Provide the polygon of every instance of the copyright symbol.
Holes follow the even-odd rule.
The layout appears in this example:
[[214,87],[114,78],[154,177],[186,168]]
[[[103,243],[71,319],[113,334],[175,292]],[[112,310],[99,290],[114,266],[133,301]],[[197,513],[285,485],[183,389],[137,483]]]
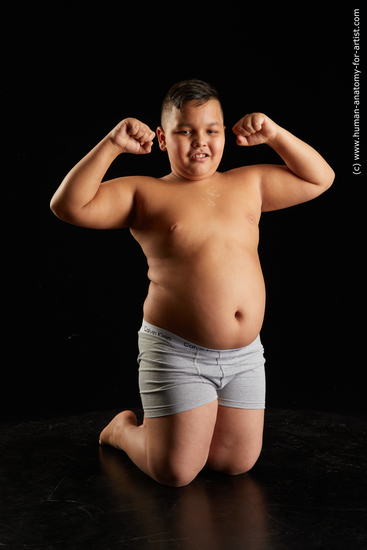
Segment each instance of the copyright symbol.
[[360,175],[361,173],[361,164],[357,163],[353,164],[353,174],[356,175]]

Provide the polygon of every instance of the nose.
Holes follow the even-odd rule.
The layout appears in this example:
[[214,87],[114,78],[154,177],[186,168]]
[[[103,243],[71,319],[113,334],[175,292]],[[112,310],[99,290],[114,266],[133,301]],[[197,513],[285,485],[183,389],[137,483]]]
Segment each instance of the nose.
[[198,132],[194,134],[193,139],[193,147],[197,148],[200,147],[205,147],[206,145],[206,134],[203,132]]

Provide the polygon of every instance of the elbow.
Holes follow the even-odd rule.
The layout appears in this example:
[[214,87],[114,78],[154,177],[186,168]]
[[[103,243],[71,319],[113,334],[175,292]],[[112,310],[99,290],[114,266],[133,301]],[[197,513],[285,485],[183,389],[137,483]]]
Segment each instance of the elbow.
[[50,208],[54,215],[59,218],[62,219],[64,219],[63,218],[60,206],[58,202],[55,198],[55,196],[53,196],[50,202]]
[[53,213],[58,217],[59,217],[58,212],[57,214],[58,209],[57,202],[55,199],[55,196],[53,196],[50,202],[50,208]]
[[50,208],[52,212],[56,215],[57,205],[55,199],[55,197],[53,196],[50,202]]
[[329,174],[328,179],[327,188],[330,188],[332,185],[335,179],[335,173],[333,169],[329,166]]
[[59,201],[53,196],[50,202],[50,208],[54,215],[61,220],[68,223],[72,223],[71,217]]
[[319,184],[322,189],[322,193],[323,192],[329,189],[332,185],[335,179],[335,173],[333,169],[329,166],[328,167],[328,168],[323,175],[321,182]]

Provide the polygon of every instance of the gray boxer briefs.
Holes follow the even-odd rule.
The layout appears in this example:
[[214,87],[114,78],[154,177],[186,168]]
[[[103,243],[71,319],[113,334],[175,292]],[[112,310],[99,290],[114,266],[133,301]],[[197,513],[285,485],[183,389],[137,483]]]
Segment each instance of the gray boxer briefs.
[[215,350],[203,348],[185,340],[170,332],[143,321],[142,326],[138,334],[139,342],[139,389],[146,418],[152,418],[171,415],[193,409],[218,399],[219,405],[244,409],[265,409],[265,376],[263,348],[259,336],[249,345],[241,349],[229,350]]

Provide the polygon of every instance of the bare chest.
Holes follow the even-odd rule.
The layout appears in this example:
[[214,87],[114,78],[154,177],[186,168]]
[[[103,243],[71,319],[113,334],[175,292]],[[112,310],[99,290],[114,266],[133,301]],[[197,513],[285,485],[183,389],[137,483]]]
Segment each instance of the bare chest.
[[258,193],[250,186],[232,186],[223,184],[201,186],[157,186],[155,191],[137,198],[137,214],[135,222],[131,228],[132,234],[144,248],[148,245],[152,253],[151,247],[158,247],[168,253],[172,249],[179,251],[194,251],[211,243],[233,242],[240,240],[245,244],[250,242],[257,245],[258,239],[258,224],[260,217],[261,205]]

